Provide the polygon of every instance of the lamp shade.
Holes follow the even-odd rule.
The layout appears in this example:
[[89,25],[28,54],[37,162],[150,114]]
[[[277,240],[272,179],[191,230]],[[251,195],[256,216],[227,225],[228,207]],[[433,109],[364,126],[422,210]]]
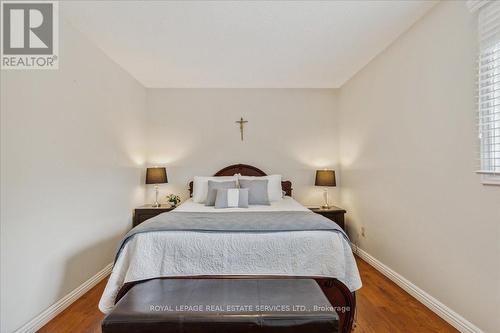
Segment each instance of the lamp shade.
[[165,167],[155,167],[151,168],[147,168],[146,177],[146,184],[155,184],[168,183],[167,175]]
[[333,170],[317,170],[316,172],[315,185],[318,186],[332,186],[330,187],[336,186],[336,182],[335,171]]

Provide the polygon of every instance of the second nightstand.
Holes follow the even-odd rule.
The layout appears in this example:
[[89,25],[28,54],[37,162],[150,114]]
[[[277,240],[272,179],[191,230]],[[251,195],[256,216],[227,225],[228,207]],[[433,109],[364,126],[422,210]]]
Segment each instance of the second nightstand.
[[170,211],[174,209],[175,207],[168,206],[164,205],[162,205],[159,207],[152,207],[152,205],[146,205],[138,207],[134,211],[133,223],[133,227],[134,227],[145,221],[162,213]]
[[330,206],[330,208],[328,209],[322,209],[318,207],[309,207],[310,210],[327,218],[328,218],[336,223],[344,230],[345,230],[344,221],[344,215],[347,211],[343,209],[335,206]]

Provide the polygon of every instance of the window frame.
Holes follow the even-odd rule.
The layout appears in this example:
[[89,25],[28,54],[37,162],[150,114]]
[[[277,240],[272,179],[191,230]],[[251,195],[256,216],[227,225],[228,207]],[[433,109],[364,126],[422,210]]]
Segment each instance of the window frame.
[[469,1],[469,7],[473,11],[479,11],[478,24],[478,37],[479,43],[477,89],[477,110],[478,116],[477,125],[479,144],[479,155],[480,167],[477,173],[480,174],[482,183],[486,185],[500,185],[500,22],[500,4],[487,1]]

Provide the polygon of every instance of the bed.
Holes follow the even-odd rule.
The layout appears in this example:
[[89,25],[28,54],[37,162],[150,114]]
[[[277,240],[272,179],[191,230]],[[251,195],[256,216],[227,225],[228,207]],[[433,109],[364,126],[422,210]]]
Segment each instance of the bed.
[[[338,313],[340,332],[351,332],[355,310],[355,291],[361,287],[361,281],[347,236],[329,220],[311,212],[292,198],[292,183],[284,180],[281,186],[286,195],[283,199],[266,206],[257,205],[246,208],[217,209],[196,203],[191,198],[171,212],[161,214],[137,227],[126,235],[119,248],[113,269],[99,304],[100,310],[105,313],[111,312],[116,302],[136,284],[153,279],[190,279],[194,278],[225,279],[265,278],[284,279],[303,277],[314,278]],[[245,176],[267,176],[264,172],[252,166],[239,164],[227,167],[217,172],[214,176],[231,176],[237,174]],[[193,194],[193,184],[189,183],[189,190]]]

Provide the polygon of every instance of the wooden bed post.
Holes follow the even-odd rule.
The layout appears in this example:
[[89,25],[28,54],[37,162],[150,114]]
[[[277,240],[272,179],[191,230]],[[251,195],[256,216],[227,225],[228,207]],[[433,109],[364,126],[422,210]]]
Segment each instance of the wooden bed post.
[[336,279],[332,278],[315,278],[316,281],[321,288],[323,292],[335,309],[339,317],[339,333],[348,333],[352,331],[354,319],[356,303],[355,298],[355,294],[350,291],[343,283]]

